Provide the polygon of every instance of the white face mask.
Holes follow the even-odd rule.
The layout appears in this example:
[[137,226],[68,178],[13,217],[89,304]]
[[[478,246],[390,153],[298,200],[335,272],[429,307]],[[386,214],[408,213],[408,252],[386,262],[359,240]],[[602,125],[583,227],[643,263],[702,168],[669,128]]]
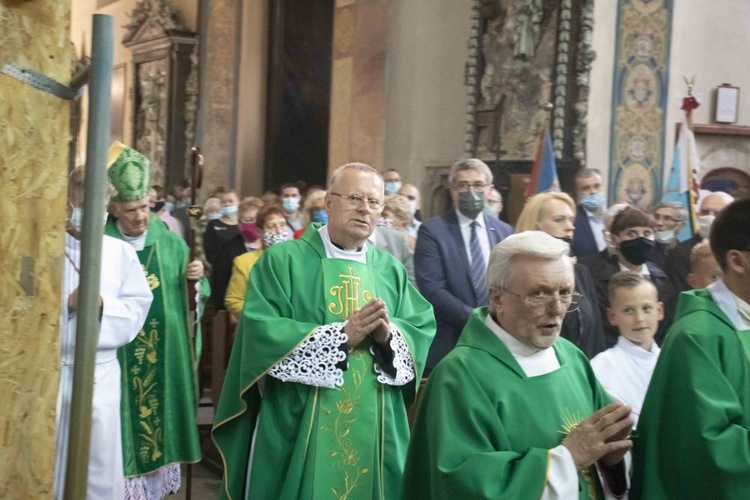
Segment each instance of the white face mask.
[[670,244],[674,240],[676,235],[674,230],[665,230],[663,231],[656,231],[655,234],[656,241],[663,244]]
[[714,215],[701,215],[697,218],[699,218],[699,233],[704,239],[708,239],[710,233],[710,229],[715,217]]
[[[73,207],[71,215],[69,219],[71,224],[76,231],[80,233],[82,229],[82,225],[83,213],[82,207]],[[103,224],[106,224],[108,217],[108,213],[106,210],[103,215]]]
[[410,212],[411,215],[414,216],[417,210],[417,201],[415,200],[408,200],[408,201]]

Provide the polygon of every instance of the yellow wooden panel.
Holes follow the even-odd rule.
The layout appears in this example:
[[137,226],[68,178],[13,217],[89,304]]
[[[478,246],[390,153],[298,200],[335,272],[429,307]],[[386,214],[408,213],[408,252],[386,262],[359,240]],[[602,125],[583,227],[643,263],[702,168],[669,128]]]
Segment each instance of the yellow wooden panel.
[[[0,211],[3,215],[0,227],[0,457],[0,498],[50,498],[52,489],[55,430],[55,413],[58,381],[60,296],[64,222],[66,210],[66,182],[69,103],[0,74]],[[69,82],[72,52],[70,41],[70,0],[36,0],[32,2],[0,0],[0,62],[18,64],[62,82]]]

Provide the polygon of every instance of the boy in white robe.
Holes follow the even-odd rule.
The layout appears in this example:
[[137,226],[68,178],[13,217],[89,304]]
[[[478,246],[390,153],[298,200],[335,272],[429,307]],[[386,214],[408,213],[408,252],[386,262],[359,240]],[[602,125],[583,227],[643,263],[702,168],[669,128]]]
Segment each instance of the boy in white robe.
[[[133,340],[143,325],[153,297],[136,253],[130,245],[105,235],[102,242],[100,288],[100,326],[98,336],[92,405],[91,436],[86,499],[122,499],[124,495],[124,478],[120,412],[121,374],[116,349]],[[68,448],[77,444],[68,442],[69,427],[76,424],[70,420],[79,285],[81,269],[81,230],[84,174],[83,167],[79,166],[70,174],[68,227],[65,236],[65,258],[63,268],[62,304],[60,323],[61,368],[57,413],[57,438],[55,467],[54,498],[63,498]]]
[[642,274],[628,271],[618,273],[611,278],[608,288],[610,306],[607,310],[609,323],[618,327],[619,335],[616,345],[591,359],[591,365],[599,381],[612,397],[630,406],[632,410],[631,417],[636,428],[645,395],[659,355],[660,350],[654,339],[660,322],[664,316],[664,305],[658,299],[658,293],[654,284]]

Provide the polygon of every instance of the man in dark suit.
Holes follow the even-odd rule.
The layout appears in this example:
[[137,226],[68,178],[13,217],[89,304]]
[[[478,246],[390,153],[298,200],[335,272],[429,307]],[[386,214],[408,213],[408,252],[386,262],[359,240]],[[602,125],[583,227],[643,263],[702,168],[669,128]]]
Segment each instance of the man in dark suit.
[[488,304],[486,273],[490,252],[493,247],[513,232],[512,227],[506,223],[484,215],[485,192],[492,186],[492,174],[485,162],[475,159],[457,161],[452,167],[449,175],[450,191],[453,204],[452,209],[423,223],[419,230],[414,257],[415,270],[418,288],[425,298],[433,305],[437,322],[437,333],[429,352],[425,374],[429,373],[435,366],[455,345],[462,330],[474,308]]
[[597,169],[584,168],[578,172],[575,177],[576,191],[578,204],[574,223],[575,231],[571,246],[572,255],[581,258],[597,254],[606,248],[606,242],[604,236],[604,225],[603,218],[606,207],[606,199],[601,174]]

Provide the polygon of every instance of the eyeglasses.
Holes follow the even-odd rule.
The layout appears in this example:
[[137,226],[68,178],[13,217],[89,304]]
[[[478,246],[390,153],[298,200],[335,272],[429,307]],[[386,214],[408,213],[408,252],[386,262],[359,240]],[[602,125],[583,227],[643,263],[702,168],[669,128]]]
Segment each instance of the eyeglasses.
[[468,183],[470,182],[458,182],[453,185],[460,192],[465,192],[471,189],[475,191],[485,191],[487,184],[480,182]]
[[504,291],[520,298],[531,308],[539,310],[548,311],[553,304],[559,302],[568,307],[566,313],[570,313],[579,309],[579,302],[584,296],[577,292],[569,290],[564,290],[554,293],[550,293],[542,290],[538,290],[526,295],[517,294],[506,288],[503,288]]
[[661,215],[657,213],[654,214],[654,220],[659,221],[663,220],[667,222],[682,222],[682,219],[675,218],[671,216],[667,215]]
[[358,208],[364,201],[368,205],[370,209],[375,210],[379,210],[384,205],[383,202],[373,198],[364,198],[356,194],[352,194],[347,196],[339,193],[334,192],[330,192],[330,194],[346,199],[350,206],[354,208]]

